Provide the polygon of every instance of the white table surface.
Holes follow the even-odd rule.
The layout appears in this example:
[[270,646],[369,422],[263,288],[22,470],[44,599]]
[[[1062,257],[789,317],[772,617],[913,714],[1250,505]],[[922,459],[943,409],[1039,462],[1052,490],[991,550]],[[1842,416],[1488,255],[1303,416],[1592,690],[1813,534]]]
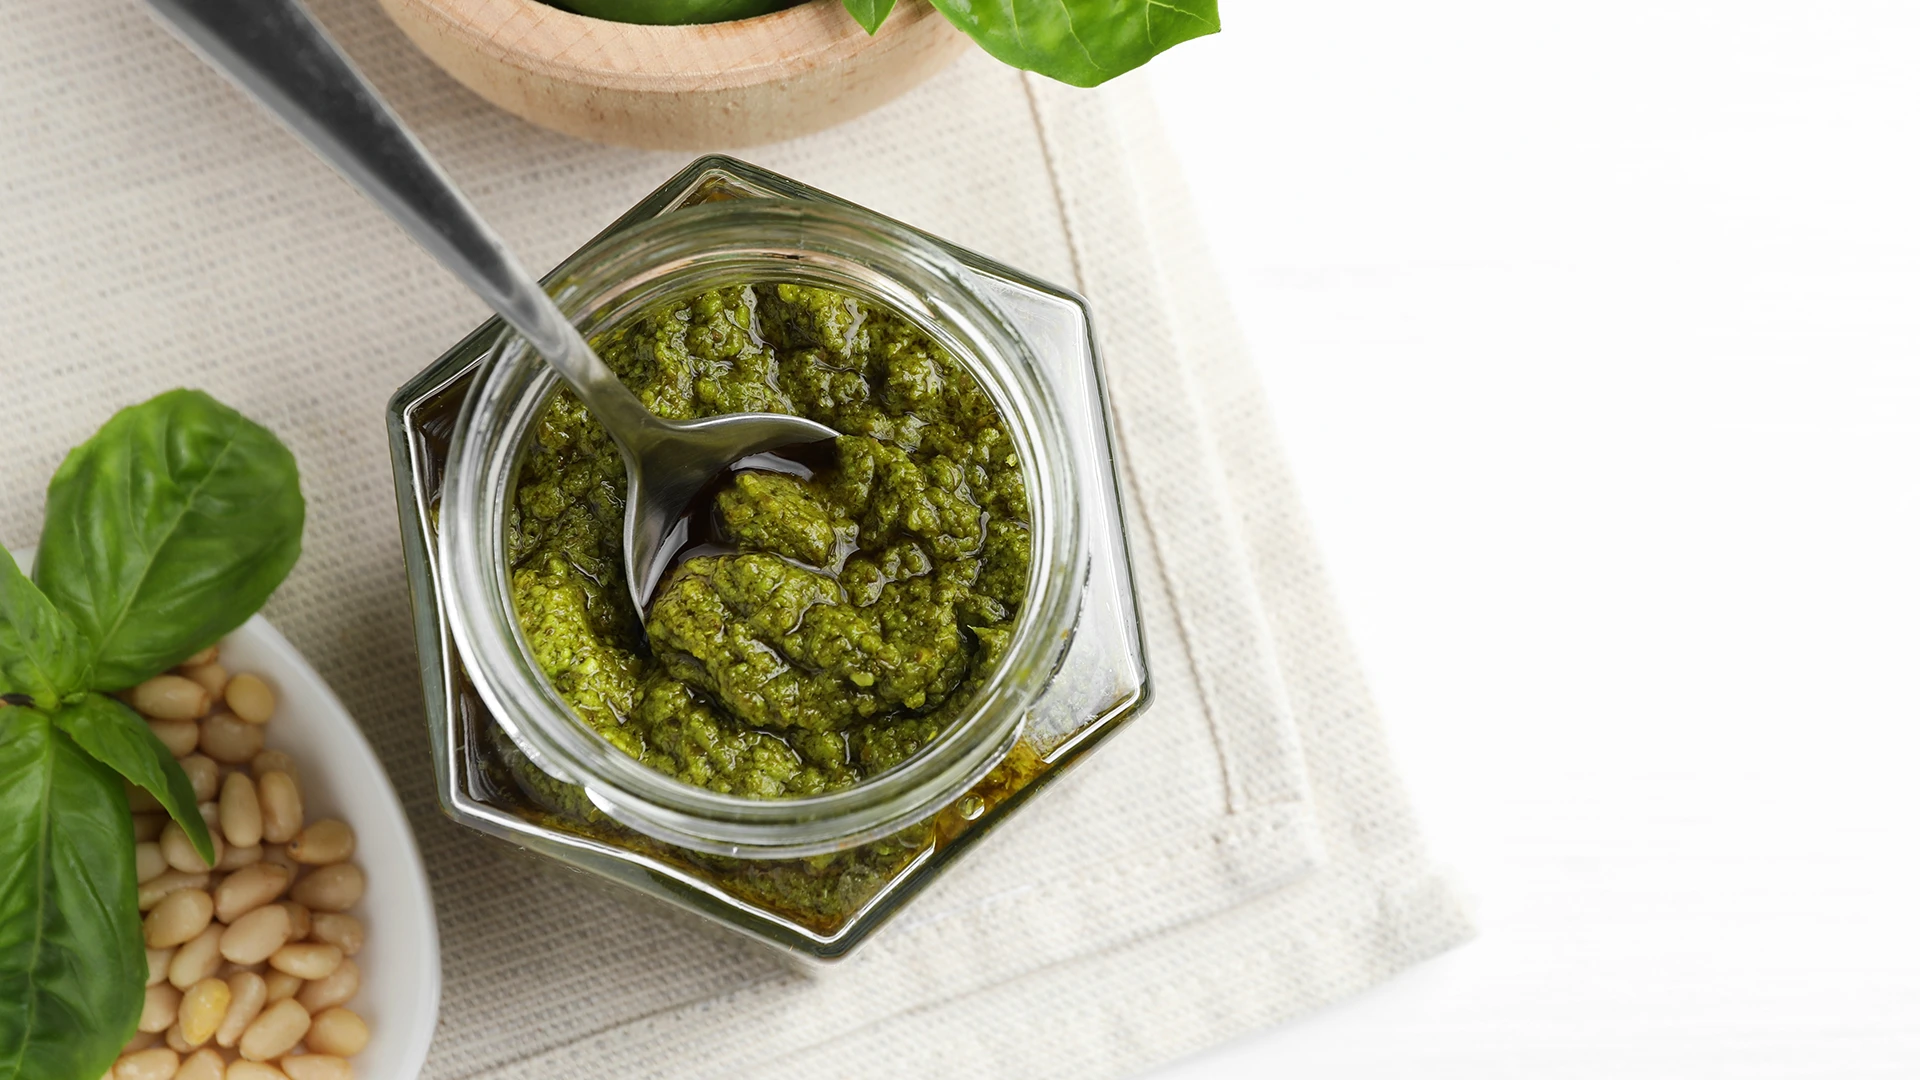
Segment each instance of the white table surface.
[[1229,33],[1162,57],[1152,75],[1203,210],[1435,857],[1474,899],[1483,937],[1362,997],[1163,1071],[1164,1080],[1253,1077],[1920,1077],[1920,227],[1920,7],[1909,3],[1644,0],[1605,3],[1224,0]]

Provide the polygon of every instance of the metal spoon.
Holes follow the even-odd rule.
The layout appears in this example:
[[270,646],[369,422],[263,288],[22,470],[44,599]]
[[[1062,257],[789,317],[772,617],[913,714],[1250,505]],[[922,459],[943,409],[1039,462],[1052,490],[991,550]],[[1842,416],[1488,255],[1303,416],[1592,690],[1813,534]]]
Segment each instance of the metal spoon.
[[838,432],[807,419],[777,414],[736,414],[683,423],[656,418],[615,376],[307,11],[297,0],[149,0],[151,7],[214,67],[223,71],[400,224],[415,240],[478,294],[558,372],[611,436],[624,458],[628,479],[624,540],[632,602],[641,613],[668,556],[662,543],[694,493],[742,458],[771,449],[833,438]]

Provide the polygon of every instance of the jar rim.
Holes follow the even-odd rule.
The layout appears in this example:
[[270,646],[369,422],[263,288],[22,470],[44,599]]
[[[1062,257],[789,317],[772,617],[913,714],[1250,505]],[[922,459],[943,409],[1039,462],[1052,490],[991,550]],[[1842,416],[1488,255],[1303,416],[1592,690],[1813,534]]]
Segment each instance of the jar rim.
[[994,402],[1018,448],[1028,497],[1031,555],[1027,590],[1005,654],[962,716],[906,762],[836,792],[791,798],[755,799],[710,791],[654,769],[619,749],[580,720],[537,666],[514,609],[504,548],[507,506],[526,438],[560,380],[522,338],[506,329],[488,351],[454,426],[440,511],[439,566],[450,628],[476,688],[508,735],[541,771],[582,788],[594,805],[614,819],[660,840],[712,854],[769,858],[827,853],[889,835],[953,802],[1005,756],[1021,733],[1028,705],[1046,687],[1071,638],[1089,555],[1078,508],[1079,470],[1057,396],[1023,336],[994,303],[971,286],[968,271],[940,246],[910,228],[854,207],[798,200],[749,199],[689,206],[615,230],[576,252],[553,274],[551,287],[564,312],[590,334],[648,305],[722,284],[774,278],[824,284],[894,310],[940,342],[971,374]]

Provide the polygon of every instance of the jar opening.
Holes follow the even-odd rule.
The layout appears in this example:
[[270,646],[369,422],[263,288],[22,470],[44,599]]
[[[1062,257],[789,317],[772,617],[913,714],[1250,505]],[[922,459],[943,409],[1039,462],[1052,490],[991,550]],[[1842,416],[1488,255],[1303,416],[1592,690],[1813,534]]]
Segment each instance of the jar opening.
[[826,794],[762,800],[710,791],[656,770],[609,743],[577,717],[539,668],[514,610],[506,554],[507,508],[535,426],[558,386],[557,376],[514,335],[497,342],[455,427],[441,512],[440,565],[453,634],[481,693],[509,736],[540,769],[579,787],[608,816],[659,839],[714,854],[786,858],[843,849],[895,832],[950,803],[1005,755],[1019,735],[1027,704],[1046,686],[1072,634],[1087,558],[1079,515],[1077,460],[1066,441],[1059,406],[1026,345],[995,306],[969,288],[965,272],[945,251],[887,220],[840,206],[758,200],[685,208],[603,238],[572,258],[556,276],[560,306],[592,337],[664,302],[726,285],[779,282],[813,285],[860,297],[911,322],[964,366],[995,405],[1017,448],[1028,500],[1031,552],[1025,595],[1000,665],[982,679],[967,709],[930,744],[893,768]]

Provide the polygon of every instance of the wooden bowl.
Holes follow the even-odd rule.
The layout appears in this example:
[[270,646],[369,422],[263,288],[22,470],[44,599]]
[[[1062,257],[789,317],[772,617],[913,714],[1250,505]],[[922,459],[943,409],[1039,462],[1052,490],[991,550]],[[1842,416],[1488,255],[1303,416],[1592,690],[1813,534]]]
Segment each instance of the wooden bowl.
[[699,149],[748,146],[810,133],[862,114],[915,86],[952,61],[970,42],[923,0],[903,0],[871,38],[836,0],[817,0],[757,18],[699,26],[632,25],[580,16],[533,0],[379,0],[389,15],[421,50],[465,85],[496,105],[552,130],[607,143],[658,149]]

